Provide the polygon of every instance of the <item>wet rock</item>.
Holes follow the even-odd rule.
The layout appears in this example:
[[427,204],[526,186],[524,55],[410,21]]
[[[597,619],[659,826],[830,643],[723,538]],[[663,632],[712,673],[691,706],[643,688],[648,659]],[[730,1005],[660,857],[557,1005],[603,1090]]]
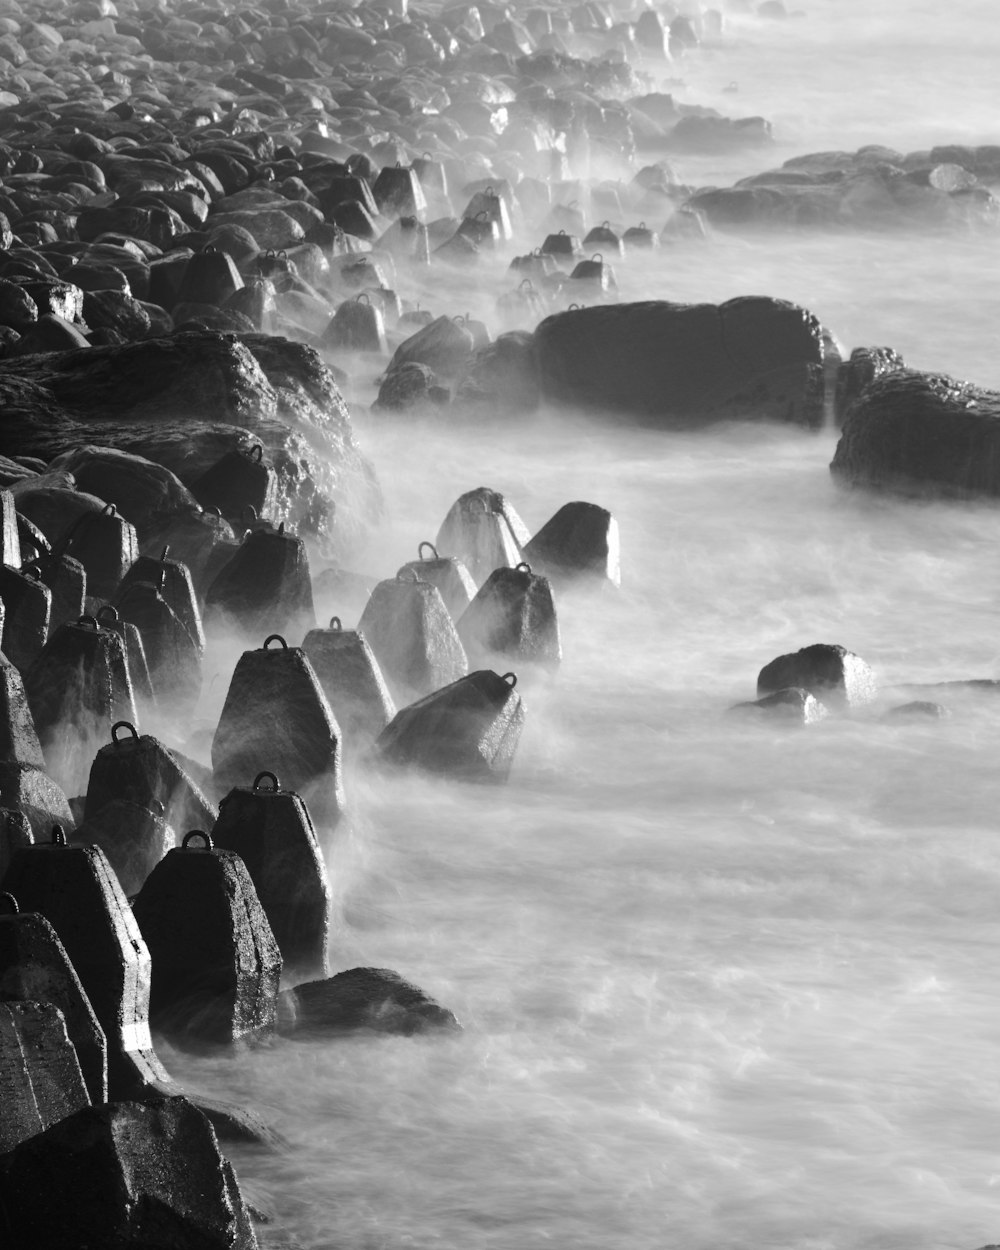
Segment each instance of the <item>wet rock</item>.
[[89,1107],[90,1102],[74,1048],[67,1035],[65,1021],[60,1010],[49,1003],[0,1001],[0,1086],[4,1091],[4,1115],[0,1123],[0,1152],[8,1152],[84,1107]]
[[488,669],[469,674],[401,710],[379,738],[374,749],[384,761],[398,767],[413,767],[457,780],[480,782],[506,782],[524,723],[524,707],[515,691],[516,677],[511,673],[501,677]]
[[329,938],[331,900],[323,857],[306,805],[296,793],[281,789],[276,775],[261,773],[250,787],[235,787],[223,799],[211,834],[216,847],[235,853],[246,866],[277,943],[287,977],[324,976],[328,973],[327,947]]
[[819,427],[824,417],[823,329],[813,315],[791,303],[762,297],[743,297],[718,305],[679,305],[659,301],[591,307],[557,314],[544,320],[534,334],[542,393],[549,400],[578,407],[630,414],[647,423],[664,426],[684,426],[725,419],[767,419]]
[[916,700],[888,709],[884,718],[893,720],[900,719],[908,720],[935,719],[941,719],[949,717],[951,713],[944,705],[932,701]]
[[868,664],[855,654],[838,645],[814,644],[796,652],[777,657],[760,671],[757,684],[758,696],[763,696],[790,688],[803,688],[829,706],[857,707],[873,702],[877,695],[875,676]]
[[281,994],[279,1005],[279,1027],[282,1033],[294,1035],[337,1033],[362,1029],[407,1036],[438,1030],[454,1031],[461,1028],[452,1012],[441,1006],[417,987],[389,969],[355,968],[326,979],[302,984]]
[[531,564],[555,579],[594,578],[606,580],[615,586],[620,586],[620,542],[617,522],[609,511],[595,504],[578,501],[563,505],[524,547],[524,556]]
[[329,629],[315,629],[308,632],[303,640],[303,649],[308,657],[344,736],[345,747],[350,750],[373,741],[395,715],[396,709],[375,655],[364,636],[357,631],[343,629],[339,618],[333,617]]
[[10,914],[0,914],[0,1001],[27,1003],[34,1002],[50,1004],[62,1014],[67,1036],[74,1049],[90,1101],[96,1105],[107,1101],[107,1041],[73,965],[50,922],[39,913],[14,911]]
[[228,790],[263,772],[274,772],[306,800],[318,823],[329,828],[336,824],[344,805],[341,771],[340,729],[304,650],[288,647],[280,636],[272,635],[260,649],[245,651],[236,664],[213,741],[211,754],[217,785]]
[[404,703],[454,681],[468,671],[467,659],[453,622],[437,589],[414,574],[382,581],[375,588],[359,620],[358,631],[363,634],[371,647],[397,704]]
[[[77,1244],[128,1250],[147,1250],[151,1247],[198,1247],[207,1250],[256,1250],[256,1238],[232,1168],[220,1153],[215,1133],[205,1116],[184,1097],[170,1097],[150,1103],[115,1102],[78,1111],[15,1149],[1,1190],[16,1247],[65,1245],[69,1228]],[[60,1186],[53,1190],[52,1176],[61,1176]]]
[[391,368],[382,380],[375,406],[376,410],[395,412],[424,408],[440,408],[450,402],[450,392],[447,387],[440,386],[432,369],[427,365],[411,361]]
[[763,696],[755,701],[742,703],[733,706],[729,711],[756,716],[769,721],[774,720],[805,725],[814,724],[828,716],[828,709],[808,691],[801,688],[785,688]]
[[1000,450],[1000,403],[1000,394],[952,378],[905,369],[893,369],[869,383],[848,410],[830,470],[842,485],[874,488],[908,495],[954,497],[997,496],[1000,492]]
[[282,965],[280,952],[243,860],[231,851],[216,849],[206,833],[188,833],[181,847],[173,849],[154,867],[133,904],[133,912],[151,956],[150,1020],[152,1027],[182,1044],[203,1043],[229,1045],[272,1025]]
[[498,568],[493,571],[457,623],[457,631],[468,656],[475,664],[499,656],[513,662],[557,666],[562,658],[558,621],[550,584],[547,578],[532,572],[530,565],[522,561],[514,569]]
[[905,368],[904,360],[894,349],[886,347],[862,347],[853,349],[848,361],[842,361],[838,367],[835,386],[834,413],[838,425],[842,425],[850,406],[868,384],[888,373]]
[[525,331],[512,331],[501,335],[493,342],[477,350],[456,395],[459,404],[472,404],[484,407],[492,414],[521,414],[535,411],[539,403],[539,384],[533,336]]

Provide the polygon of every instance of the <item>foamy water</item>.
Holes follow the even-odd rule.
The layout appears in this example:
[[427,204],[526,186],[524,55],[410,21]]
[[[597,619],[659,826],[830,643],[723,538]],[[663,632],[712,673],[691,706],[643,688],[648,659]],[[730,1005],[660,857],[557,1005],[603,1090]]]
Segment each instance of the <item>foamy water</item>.
[[[265,1239],[320,1250],[513,1250],[683,1247],[687,1250],[973,1249],[1000,1238],[1000,1159],[996,1153],[1000,848],[1000,696],[947,692],[947,720],[886,722],[883,711],[914,696],[907,683],[1000,675],[1000,511],[986,505],[915,505],[840,492],[827,473],[836,437],[755,425],[676,435],[555,416],[483,427],[359,415],[357,428],[387,492],[387,521],[356,566],[387,577],[435,532],[453,499],[479,484],[505,492],[534,531],[566,500],[589,499],[613,510],[622,528],[623,584],[619,595],[581,592],[559,599],[565,660],[556,679],[522,678],[528,721],[508,787],[484,789],[349,775],[350,824],[330,864],[337,909],[331,956],[335,970],[365,964],[395,968],[455,1011],[465,1028],[458,1037],[275,1043],[228,1061],[167,1057],[184,1078],[258,1107],[289,1140],[283,1152],[233,1151],[241,1180],[276,1217]],[[791,151],[881,142],[912,149],[955,138],[988,141],[997,37],[991,6],[879,5],[875,18],[856,1],[807,7],[807,18],[780,26],[741,25],[732,48],[682,65],[692,87],[737,79],[750,110],[800,120],[783,131]],[[1000,385],[993,238],[714,240],[660,256],[654,269],[619,271],[624,293],[696,301],[766,293],[806,303],[846,345],[890,343],[915,364]],[[885,691],[878,706],[803,730],[728,715],[729,705],[754,697],[757,671],[774,656],[816,641],[841,643],[870,661]]]

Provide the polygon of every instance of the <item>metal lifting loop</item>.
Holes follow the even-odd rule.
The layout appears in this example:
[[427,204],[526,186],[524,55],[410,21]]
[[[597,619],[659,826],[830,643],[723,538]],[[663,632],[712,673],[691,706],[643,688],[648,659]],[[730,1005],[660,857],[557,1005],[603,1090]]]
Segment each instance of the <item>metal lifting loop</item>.
[[424,547],[429,548],[432,554],[430,558],[435,560],[440,558],[437,550],[434,544],[425,540],[420,543],[418,549],[418,558],[422,561],[426,560],[423,554]]
[[591,257],[591,263],[599,263],[603,264],[603,257],[601,253],[594,253]]
[[110,604],[104,604],[97,610],[96,618],[100,626],[106,619],[111,627],[119,621],[119,614],[117,608]]
[[94,616],[85,614],[78,618],[77,623],[78,626],[84,626],[88,625],[93,626],[94,630],[99,629],[99,625]]
[[506,682],[511,689],[515,688],[517,684],[517,678],[516,674],[512,672],[508,672],[502,676],[502,680]]
[[214,845],[211,837],[207,832],[200,830],[193,830],[186,833],[182,840],[181,849],[188,850],[190,841],[194,838],[200,838],[204,840],[204,849],[210,851],[214,849]]
[[268,650],[270,643],[275,641],[280,642],[283,649],[287,651],[288,645],[284,638],[278,634],[272,634],[266,638],[263,644],[263,650]]
[[22,568],[21,573],[30,579],[37,582],[41,581],[41,569],[37,563],[32,562]]
[[263,455],[263,448],[261,444],[256,444],[250,449],[249,458],[256,463],[261,463]]
[[61,824],[57,823],[53,825],[51,833],[51,844],[58,846],[65,847],[67,843],[65,831]]
[[363,302],[370,307],[371,303],[370,295],[366,292],[360,292],[355,298],[355,302],[359,303]]
[[134,725],[127,721],[123,720],[113,724],[111,732],[112,736],[112,740],[115,744],[119,743],[118,731],[123,728],[129,731],[133,740],[138,741],[139,736]]
[[160,558],[161,562],[167,560],[169,553],[170,548],[169,544],[165,544],[162,550]]
[[9,892],[0,892],[0,900],[5,901],[10,909],[10,914],[17,916],[20,912],[20,907],[14,895]]
[[340,632],[342,629],[342,624],[340,616],[333,616],[330,618],[329,629],[336,632]]
[[527,562],[523,561],[515,565],[515,571],[519,571],[519,572],[523,570],[530,574],[531,572],[531,566]]
[[261,782],[265,779],[270,779],[273,784],[269,788],[271,792],[277,793],[280,789],[280,785],[277,777],[273,772],[267,771],[262,771],[255,777],[252,788],[255,792],[263,789]]

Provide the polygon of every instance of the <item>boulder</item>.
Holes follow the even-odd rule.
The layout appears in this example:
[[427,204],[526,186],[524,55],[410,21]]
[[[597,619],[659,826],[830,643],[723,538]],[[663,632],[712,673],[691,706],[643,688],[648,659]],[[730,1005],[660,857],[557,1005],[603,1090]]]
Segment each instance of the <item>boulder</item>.
[[438,1030],[455,1031],[461,1028],[453,1013],[436,1002],[417,987],[392,970],[362,967],[348,970],[326,979],[301,984],[281,994],[278,1006],[278,1028],[284,1034],[322,1035],[362,1029],[407,1036]]
[[729,711],[754,716],[762,720],[804,725],[810,725],[824,719],[828,714],[827,708],[808,691],[797,686],[778,690],[753,701],[741,703],[733,706]]
[[846,486],[871,488],[918,496],[961,498],[1000,496],[1000,393],[949,377],[905,369],[892,369],[870,382],[849,408],[830,468],[836,480]]
[[905,368],[904,360],[894,349],[887,347],[860,347],[852,350],[849,360],[840,362],[835,380],[834,413],[837,424],[841,426],[852,403],[871,382],[891,372]]
[[868,664],[858,656],[839,645],[813,644],[796,652],[777,657],[761,670],[757,682],[758,698],[793,688],[804,689],[828,706],[860,706],[873,702],[877,696],[877,686],[874,674]]
[[764,297],[741,297],[720,305],[681,305],[661,301],[588,307],[552,315],[539,325],[534,336],[542,396],[559,404],[633,416],[645,423],[663,427],[688,427],[726,419],[768,419],[820,428],[824,413],[824,329],[813,315],[792,303]]

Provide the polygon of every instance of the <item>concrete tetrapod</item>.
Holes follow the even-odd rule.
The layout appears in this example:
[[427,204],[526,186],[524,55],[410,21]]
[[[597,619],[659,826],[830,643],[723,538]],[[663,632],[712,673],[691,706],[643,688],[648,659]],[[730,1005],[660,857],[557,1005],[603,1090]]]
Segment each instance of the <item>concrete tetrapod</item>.
[[3,1095],[3,1114],[0,1118],[0,1155],[7,1152],[90,1103],[75,1051],[68,1037],[62,1012],[51,1003],[0,1001],[0,1089]]
[[232,1168],[220,1152],[217,1137],[206,1117],[185,1097],[165,1097],[147,1104],[120,1101],[80,1110],[17,1147],[10,1158],[8,1171],[0,1185],[14,1250],[78,1246],[120,1250],[256,1250],[257,1240]]
[[358,628],[368,641],[378,661],[394,699],[399,704],[424,695],[464,675],[468,670],[467,658],[452,620],[436,587],[420,580],[414,571],[407,575],[385,580],[376,585],[360,618]]
[[579,577],[603,578],[615,586],[620,586],[620,541],[617,521],[608,510],[591,503],[577,501],[563,505],[524,547],[524,557],[551,578],[561,581]]
[[215,626],[228,624],[252,634],[268,629],[283,630],[297,635],[316,625],[307,552],[303,540],[286,532],[283,521],[277,531],[269,527],[251,528],[236,552],[218,573],[208,589],[205,598],[206,627],[211,631]]
[[[149,949],[152,962],[150,1016],[152,1027],[181,1045],[193,1043],[230,1044],[270,1026],[275,1019],[275,1002],[282,969],[282,956],[244,862],[237,853],[215,848],[209,834],[194,830],[185,835],[181,848],[172,849],[151,872],[133,905],[133,913]],[[195,839],[202,839],[204,848],[194,846]]]
[[488,488],[480,487],[463,495],[453,504],[440,528],[434,545],[441,554],[455,555],[463,561],[478,584],[482,583],[496,567],[515,567],[522,559],[521,550],[531,537],[519,516],[503,495]]
[[516,677],[512,672],[501,677],[489,669],[472,673],[401,710],[375,743],[375,751],[384,761],[397,766],[411,766],[459,780],[483,782],[506,782],[523,726],[525,714],[521,698],[515,693]]
[[348,751],[371,743],[395,715],[396,709],[375,655],[364,636],[356,631],[342,629],[340,617],[332,617],[329,628],[311,630],[304,638],[302,648],[308,657],[344,735],[344,748]]
[[[399,569],[396,576],[400,578],[411,572],[421,580],[429,583],[437,588],[451,617],[456,623],[476,595],[476,584],[462,560],[454,556],[440,556],[434,544],[425,541],[420,543],[418,550],[418,560],[409,562]],[[424,555],[425,548],[430,551],[429,557]]]
[[529,662],[552,667],[561,662],[561,644],[555,607],[548,578],[532,573],[530,565],[522,561],[513,569],[502,567],[493,571],[457,624],[459,636],[473,663],[500,656],[523,663]]
[[211,837],[217,846],[239,854],[248,871],[279,947],[287,976],[296,979],[327,974],[331,899],[323,857],[306,805],[295,792],[281,789],[274,773],[260,773],[250,787],[235,787],[223,798]]
[[3,627],[3,652],[7,659],[24,673],[42,650],[48,640],[51,614],[52,592],[44,582],[36,565],[29,565],[24,571],[0,565],[0,598],[4,604]]
[[204,643],[193,635],[161,592],[165,588],[166,574],[162,567],[155,582],[125,579],[115,595],[114,606],[122,619],[135,625],[141,635],[153,691],[158,703],[176,712],[183,713],[191,711],[201,692]]
[[107,1040],[74,967],[50,922],[36,912],[20,912],[13,894],[2,894],[0,906],[6,901],[11,914],[0,914],[0,1001],[9,1002],[37,1001],[52,1004],[62,1013],[68,1037],[75,1049],[81,1072],[91,1101],[96,1105],[107,1101]]
[[84,512],[53,546],[54,554],[67,554],[79,560],[86,570],[88,593],[99,600],[109,599],[139,553],[137,532],[134,526],[118,514],[114,504],[110,502],[101,512]]
[[338,822],[344,803],[341,763],[341,731],[304,649],[289,647],[280,635],[270,635],[259,649],[245,651],[237,662],[213,740],[211,754],[217,784],[228,789],[268,769],[286,778],[290,788],[304,797],[319,824],[331,828]]
[[191,491],[203,508],[217,507],[224,518],[233,519],[241,517],[247,505],[253,507],[259,515],[263,515],[272,508],[275,502],[275,477],[273,467],[263,457],[263,447],[257,443],[248,452],[237,450],[230,451],[192,483]]

